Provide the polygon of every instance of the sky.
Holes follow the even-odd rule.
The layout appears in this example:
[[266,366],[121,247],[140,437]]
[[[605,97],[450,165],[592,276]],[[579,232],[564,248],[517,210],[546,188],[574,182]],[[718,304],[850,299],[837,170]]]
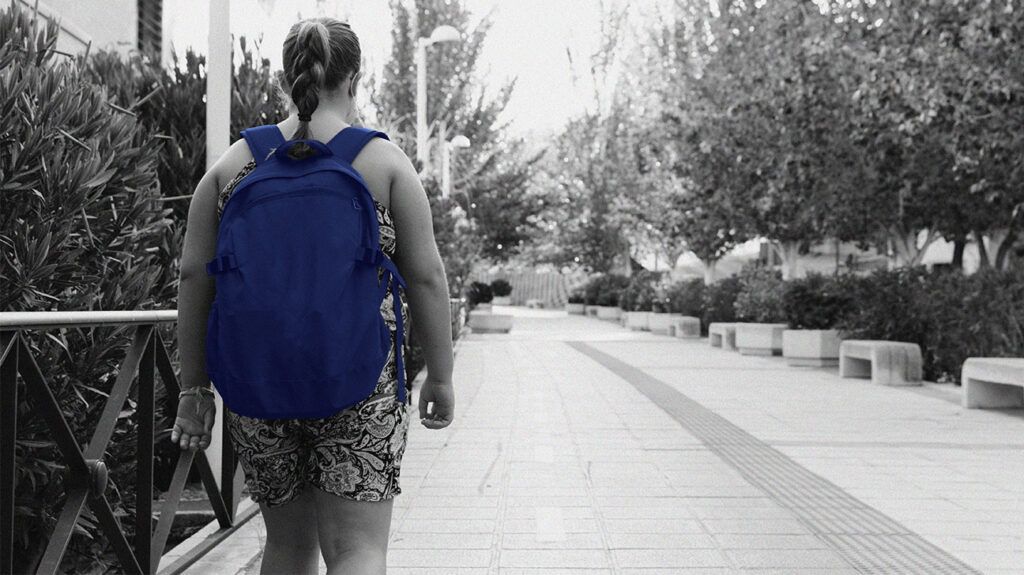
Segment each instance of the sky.
[[[478,74],[488,87],[488,94],[495,94],[505,80],[518,78],[511,100],[500,120],[510,122],[509,129],[514,135],[537,136],[558,131],[570,117],[594,105],[593,88],[587,81],[585,68],[578,70],[582,78],[574,83],[567,48],[572,50],[578,68],[597,47],[600,35],[600,3],[595,0],[462,0],[477,20],[489,13],[493,23],[478,64]],[[366,69],[379,72],[390,54],[391,16],[387,0],[231,0],[231,30],[234,35],[255,38],[262,32],[264,40],[262,51],[274,68],[280,68],[282,42],[290,26],[300,18],[323,15],[347,19],[360,38]],[[190,46],[200,53],[206,53],[208,26],[208,2],[197,0],[165,0],[165,26],[170,27],[170,40],[179,56]]]

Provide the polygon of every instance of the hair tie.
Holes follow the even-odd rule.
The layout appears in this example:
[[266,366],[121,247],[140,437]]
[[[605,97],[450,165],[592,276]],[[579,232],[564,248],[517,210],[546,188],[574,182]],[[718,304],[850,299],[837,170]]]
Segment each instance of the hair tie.
[[311,115],[306,114],[306,115],[302,114],[298,114],[298,118],[300,122],[310,122],[311,120]]

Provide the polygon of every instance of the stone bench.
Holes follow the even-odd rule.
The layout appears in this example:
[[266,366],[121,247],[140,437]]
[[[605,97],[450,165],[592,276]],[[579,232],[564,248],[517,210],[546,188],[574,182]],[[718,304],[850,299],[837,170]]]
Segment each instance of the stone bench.
[[736,323],[714,322],[709,325],[709,334],[708,338],[709,344],[713,347],[719,347],[728,350],[736,350]]
[[679,338],[701,338],[701,321],[699,318],[690,316],[680,316],[673,319],[670,331],[670,335]]
[[922,357],[920,347],[916,344],[912,343],[877,340],[843,340],[840,345],[840,377],[869,377],[874,384],[895,386],[922,385]]
[[634,331],[647,331],[650,329],[649,324],[649,318],[652,314],[652,312],[644,311],[626,311],[623,313],[624,321],[624,326]]
[[509,333],[512,328],[513,322],[513,315],[486,313],[475,310],[469,313],[468,324],[473,333]]
[[990,358],[972,357],[965,361],[962,368],[961,382],[963,387],[963,407],[968,408],[991,408],[1024,407],[1024,358]]
[[671,335],[672,327],[675,319],[682,317],[676,313],[652,312],[648,315],[648,328],[653,334],[666,335]]
[[736,323],[735,343],[736,347],[741,354],[766,356],[781,355],[783,346],[783,332],[788,328],[788,324],[782,323]]
[[783,335],[783,354],[789,366],[816,367],[834,367],[838,365],[841,338],[838,330],[800,330],[784,330]]

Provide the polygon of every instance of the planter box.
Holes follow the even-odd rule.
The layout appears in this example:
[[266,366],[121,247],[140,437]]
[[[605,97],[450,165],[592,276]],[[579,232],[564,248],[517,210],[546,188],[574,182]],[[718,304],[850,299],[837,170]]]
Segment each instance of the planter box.
[[584,305],[585,315],[595,317],[597,317],[600,306],[590,305]]
[[763,323],[737,323],[736,328],[736,347],[742,355],[757,355],[764,356],[781,355],[783,350],[783,332],[788,328],[788,324],[780,323],[775,324]]
[[512,322],[513,316],[505,314],[481,313],[474,311],[469,314],[468,326],[472,329],[473,333],[509,333],[512,327]]
[[567,313],[575,315],[584,315],[586,311],[586,307],[585,304],[579,303],[565,303],[565,309]]
[[491,303],[495,305],[502,305],[507,306],[511,305],[511,296],[494,296]]
[[653,313],[646,311],[624,311],[625,322],[624,326],[634,331],[649,330],[649,317]]
[[736,350],[736,323],[722,322],[712,322],[709,326],[708,342],[711,347],[719,347],[726,350]]
[[838,366],[839,361],[840,341],[839,332],[835,330],[788,330],[783,331],[783,354],[789,366],[831,367]]
[[489,303],[481,303],[476,305],[472,311],[477,311],[485,313],[490,313],[492,310],[492,303],[488,302]]
[[681,314],[660,312],[651,312],[648,318],[648,328],[652,333],[662,335],[671,335],[672,326],[675,320],[681,317]]
[[597,306],[597,317],[600,319],[616,321],[620,318],[622,311],[618,306]]
[[691,339],[701,337],[701,319],[690,316],[683,316],[679,315],[673,319],[670,331],[670,335],[678,338]]

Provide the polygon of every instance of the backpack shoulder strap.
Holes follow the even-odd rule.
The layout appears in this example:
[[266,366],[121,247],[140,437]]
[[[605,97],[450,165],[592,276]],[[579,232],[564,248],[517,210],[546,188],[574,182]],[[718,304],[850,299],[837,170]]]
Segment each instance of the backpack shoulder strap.
[[350,165],[366,144],[375,137],[379,137],[389,141],[388,136],[382,132],[363,127],[353,126],[349,126],[341,131],[329,144],[332,151],[338,159]]
[[269,125],[259,126],[246,129],[241,132],[246,141],[255,160],[258,165],[263,163],[274,150],[286,141],[278,128],[274,123]]

